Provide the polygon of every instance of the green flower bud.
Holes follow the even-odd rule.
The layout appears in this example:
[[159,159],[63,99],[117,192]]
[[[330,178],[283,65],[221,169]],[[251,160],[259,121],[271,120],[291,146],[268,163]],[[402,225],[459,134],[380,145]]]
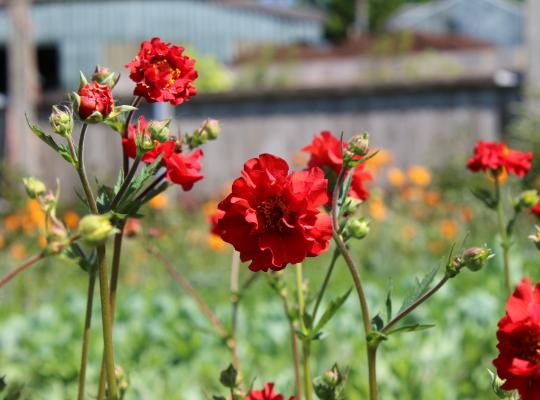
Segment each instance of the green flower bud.
[[203,127],[203,130],[205,130],[207,135],[208,140],[214,140],[218,138],[221,131],[221,129],[219,121],[214,119],[208,119]]
[[348,221],[345,227],[345,232],[347,236],[352,237],[358,239],[362,239],[367,236],[370,230],[369,221],[364,218],[359,218],[357,219],[352,219]]
[[46,188],[45,184],[34,177],[26,177],[28,178],[23,178],[23,183],[25,187],[28,197],[35,199],[44,194],[46,190]]
[[458,256],[452,258],[449,262],[446,267],[446,277],[448,278],[452,278],[458,275],[460,271],[464,265],[463,264],[462,258]]
[[74,124],[73,114],[71,110],[68,106],[61,106],[53,105],[52,109],[52,113],[50,114],[49,121],[53,131],[61,136],[66,137],[70,136],[73,132]]
[[350,141],[347,147],[347,150],[354,155],[357,156],[363,157],[368,154],[369,150],[369,133],[363,133],[354,136]]
[[116,364],[115,369],[115,376],[117,384],[118,389],[120,393],[121,398],[123,398],[125,394],[125,393],[129,387],[129,382],[128,378],[123,369],[123,368]]
[[228,388],[234,388],[236,387],[238,383],[237,378],[238,380],[238,373],[237,371],[231,363],[227,368],[220,373],[220,381],[222,385]]
[[91,246],[96,246],[105,242],[107,238],[117,232],[117,229],[113,227],[110,221],[110,217],[107,215],[99,215],[92,214],[84,216],[79,222],[78,232],[84,242]]
[[462,260],[463,266],[467,268],[472,271],[477,271],[481,269],[486,265],[488,260],[493,257],[493,253],[490,248],[480,247],[467,248],[463,253]]
[[69,239],[67,231],[64,225],[60,221],[55,218],[52,218],[49,227],[47,234],[47,246],[46,251],[50,254],[58,254],[62,252],[62,251],[69,242]]
[[343,391],[346,377],[342,374],[336,363],[331,369],[327,371],[321,376],[314,378],[314,390],[318,398],[322,400],[339,400],[343,399]]
[[514,200],[514,207],[516,211],[518,211],[525,208],[526,209],[533,207],[540,201],[540,198],[536,190],[528,190],[523,192]]
[[364,201],[351,197],[347,197],[342,207],[343,214],[347,215],[351,215],[355,213],[359,208],[363,202]]
[[115,87],[121,75],[111,71],[109,68],[97,65],[92,76],[92,80],[97,82],[101,84],[106,84],[112,89]]
[[152,140],[158,141],[159,143],[163,143],[170,139],[170,133],[169,126],[172,119],[168,119],[163,121],[150,121],[147,128],[151,135]]
[[540,227],[538,226],[536,226],[536,232],[528,237],[534,243],[538,250],[539,249],[540,251]]

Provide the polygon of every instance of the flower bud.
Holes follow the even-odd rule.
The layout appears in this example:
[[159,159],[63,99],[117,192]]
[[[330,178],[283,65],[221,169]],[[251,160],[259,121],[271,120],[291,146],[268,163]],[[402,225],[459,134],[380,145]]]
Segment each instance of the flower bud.
[[219,121],[215,119],[208,119],[202,128],[206,131],[208,140],[214,140],[218,138],[221,131],[221,129]]
[[23,178],[23,183],[25,187],[28,197],[35,199],[44,194],[46,190],[46,188],[45,184],[34,177],[26,177],[28,178]]
[[228,388],[234,388],[236,387],[238,383],[237,378],[238,380],[238,373],[237,371],[231,363],[227,368],[220,373],[220,381],[222,385]]
[[112,225],[108,215],[99,215],[91,214],[85,216],[79,221],[78,232],[84,242],[91,246],[96,246],[105,242],[109,236],[113,235],[117,230]]
[[75,104],[74,108],[82,120],[87,123],[97,123],[102,121],[108,117],[113,112],[114,106],[114,102],[111,91],[108,85],[95,82],[91,82],[81,87],[77,93],[73,93],[72,96]]
[[332,368],[324,373],[323,376],[316,377],[314,380],[314,390],[318,398],[322,400],[337,400],[343,398],[343,391],[345,383],[345,376],[341,372],[336,363]]
[[68,244],[69,240],[67,231],[64,225],[60,221],[55,218],[52,218],[48,229],[47,236],[47,249],[46,249],[49,254],[59,254],[65,247]]
[[534,207],[540,200],[537,190],[528,190],[522,192],[517,198],[514,202],[514,207],[516,211],[518,211],[525,208],[526,209]]
[[446,277],[448,278],[452,278],[458,275],[460,271],[463,266],[463,262],[461,257],[457,256],[454,256],[449,262],[446,267]]
[[482,247],[474,247],[466,249],[463,253],[462,260],[463,266],[467,268],[472,271],[477,271],[483,268],[491,257],[493,257],[493,253],[490,248]]
[[92,76],[92,80],[99,83],[108,85],[110,89],[113,89],[116,85],[120,77],[120,75],[114,72],[110,71],[109,68],[97,65]]
[[351,215],[355,213],[359,208],[363,202],[363,201],[356,198],[351,197],[347,197],[342,207],[342,211],[344,215]]
[[125,394],[125,393],[129,387],[129,382],[128,378],[123,369],[123,368],[116,364],[115,369],[115,376],[117,384],[118,389],[120,393],[121,398],[123,398]]
[[354,136],[348,144],[347,149],[354,155],[362,157],[368,154],[369,150],[369,133],[363,133]]
[[352,237],[358,239],[362,239],[367,236],[370,230],[369,223],[368,219],[362,218],[356,219],[350,219],[347,223],[345,227],[345,232],[348,237]]
[[170,138],[170,134],[169,125],[172,119],[168,119],[163,121],[150,121],[147,128],[150,133],[152,139],[160,143],[166,142]]
[[536,233],[529,236],[529,239],[532,240],[536,247],[540,250],[540,227],[538,226],[536,226]]
[[49,121],[53,131],[61,136],[66,137],[70,136],[72,134],[74,126],[74,122],[72,113],[71,109],[67,106],[61,106],[53,105],[52,109],[52,113],[50,114]]

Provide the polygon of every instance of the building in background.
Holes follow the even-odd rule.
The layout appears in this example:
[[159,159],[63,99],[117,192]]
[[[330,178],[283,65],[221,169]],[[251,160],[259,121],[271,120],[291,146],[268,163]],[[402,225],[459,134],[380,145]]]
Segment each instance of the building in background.
[[513,0],[438,0],[423,4],[412,4],[404,6],[387,22],[388,31],[410,31],[440,34],[457,34],[501,46],[518,46],[524,44],[524,5]]

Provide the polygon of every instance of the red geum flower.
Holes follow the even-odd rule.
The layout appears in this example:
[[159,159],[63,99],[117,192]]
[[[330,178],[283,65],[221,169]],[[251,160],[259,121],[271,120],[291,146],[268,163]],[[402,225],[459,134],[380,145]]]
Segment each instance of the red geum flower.
[[500,174],[504,168],[509,173],[522,177],[530,170],[533,155],[531,151],[526,153],[508,148],[506,144],[493,142],[479,141],[476,146],[473,156],[467,161],[467,168],[473,172],[477,172],[481,170],[485,171],[489,170],[496,174]]
[[[345,140],[341,146],[340,140],[333,135],[330,131],[324,131],[319,135],[314,137],[312,143],[301,150],[310,153],[311,157],[308,163],[308,168],[318,167],[324,170],[331,184],[329,186],[329,201],[331,201],[331,192],[333,189],[333,184],[341,170],[343,164],[342,153],[342,148],[348,147]],[[364,187],[364,183],[373,179],[372,174],[364,169],[364,162],[354,168],[349,195],[360,200],[366,200],[369,196],[368,190]]]
[[281,270],[289,263],[299,263],[307,257],[317,256],[328,248],[328,242],[332,235],[331,219],[317,208],[327,203],[327,181],[322,170],[316,167],[305,171],[289,173],[289,166],[285,160],[270,154],[263,154],[256,158],[250,159],[245,163],[242,176],[234,181],[231,192],[217,207],[225,213],[217,222],[223,240],[233,245],[239,253],[242,261],[251,261],[249,268],[253,271]]
[[506,314],[499,322],[497,332],[499,355],[493,362],[497,370],[498,376],[506,381],[501,388],[505,390],[518,390],[522,400],[540,400],[540,283],[533,287],[529,278],[522,280],[518,287],[508,300],[506,307]]
[[219,236],[221,235],[221,232],[219,228],[218,223],[219,219],[225,214],[224,211],[218,209],[211,215],[210,215],[208,219],[210,223],[210,233]]
[[178,105],[186,101],[192,96],[196,94],[196,89],[193,85],[193,81],[198,77],[194,60],[183,54],[184,48],[162,42],[159,38],[154,38],[149,41],[144,41],[137,56],[126,67],[130,68],[130,78],[137,84],[133,94],[137,96],[142,96],[149,102],[168,102],[174,105]]
[[540,200],[537,204],[530,209],[530,212],[534,214],[538,217],[540,217]]
[[[203,165],[200,161],[204,153],[199,149],[188,155],[178,151],[176,142],[173,140],[169,140],[163,143],[155,142],[155,147],[144,154],[141,159],[144,163],[151,163],[155,161],[158,156],[162,155],[162,166],[166,168],[166,177],[170,182],[178,184],[182,186],[183,190],[190,190],[195,182],[204,178],[200,171]],[[148,124],[145,120],[144,116],[140,116],[137,124],[129,124],[127,136],[122,139],[123,148],[128,157],[132,158],[136,158],[136,151],[135,136],[139,129],[143,135],[151,136],[148,130]]]
[[80,88],[78,93],[80,100],[78,109],[78,113],[81,119],[85,120],[91,116],[95,112],[99,112],[103,120],[113,111],[114,103],[112,93],[108,85],[95,82],[91,82]]
[[[246,398],[246,400],[284,400],[284,396],[280,394],[275,393],[273,388],[275,384],[271,383],[266,383],[262,390],[255,390],[255,389],[250,392]],[[295,400],[295,397],[290,397],[290,400]]]

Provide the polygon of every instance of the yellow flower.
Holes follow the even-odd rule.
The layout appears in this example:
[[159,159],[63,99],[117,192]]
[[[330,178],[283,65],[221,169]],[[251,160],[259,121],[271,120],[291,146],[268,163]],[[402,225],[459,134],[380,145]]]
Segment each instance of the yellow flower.
[[77,228],[80,218],[80,216],[74,211],[68,211],[64,213],[63,219],[66,225],[69,229],[74,230]]
[[404,186],[406,182],[406,177],[403,171],[397,167],[393,167],[388,170],[387,175],[388,182],[393,186],[399,188]]
[[27,252],[25,246],[21,244],[17,243],[15,243],[9,249],[11,257],[16,260],[21,260],[25,258],[27,254]]
[[420,166],[414,165],[409,168],[407,174],[411,182],[415,185],[423,187],[427,186],[431,183],[432,177],[431,172],[427,168]]
[[202,209],[205,216],[210,217],[216,212],[218,204],[218,202],[214,200],[210,200],[202,204]]
[[225,249],[226,247],[226,243],[222,240],[220,236],[214,234],[210,234],[207,239],[207,243],[210,248],[215,251],[221,251]]
[[385,219],[386,217],[386,211],[385,206],[381,198],[379,197],[374,197],[369,201],[368,206],[368,211],[370,216],[375,220],[376,220],[380,221]]
[[452,239],[457,235],[458,231],[458,226],[455,221],[454,221],[450,219],[446,219],[441,222],[440,229],[441,235],[446,239]]
[[148,204],[152,208],[156,210],[160,210],[165,208],[168,204],[168,198],[166,194],[165,193],[161,193],[151,199]]

